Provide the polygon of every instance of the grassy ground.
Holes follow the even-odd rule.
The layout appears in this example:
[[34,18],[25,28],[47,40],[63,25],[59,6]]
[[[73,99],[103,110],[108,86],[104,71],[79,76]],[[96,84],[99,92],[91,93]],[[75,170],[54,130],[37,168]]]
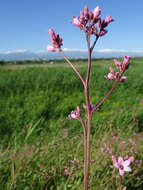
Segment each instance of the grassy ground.
[[[15,64],[1,64],[0,69],[0,151],[0,189],[9,190],[82,190],[82,177],[83,179],[82,166],[83,160],[82,129],[77,121],[69,121],[67,118],[68,114],[78,105],[82,106],[84,102],[83,91],[82,86],[70,68],[62,61],[57,62],[39,63],[32,62]],[[91,190],[108,190],[117,189],[117,183],[112,183],[117,181],[118,172],[112,168],[111,155],[114,154],[118,156],[134,156],[136,160],[132,166],[133,172],[126,175],[124,182],[130,190],[143,190],[143,180],[142,167],[143,153],[142,154],[143,145],[143,77],[142,73],[143,59],[132,59],[131,68],[127,72],[128,80],[125,84],[120,84],[110,98],[97,113],[93,116],[92,139],[92,156],[91,183],[90,181]],[[91,89],[92,103],[97,103],[110,88],[113,82],[105,80],[103,76],[108,72],[108,67],[113,64],[113,60],[97,60],[93,62],[93,70],[90,83]],[[86,61],[74,61],[83,76],[86,68]]]

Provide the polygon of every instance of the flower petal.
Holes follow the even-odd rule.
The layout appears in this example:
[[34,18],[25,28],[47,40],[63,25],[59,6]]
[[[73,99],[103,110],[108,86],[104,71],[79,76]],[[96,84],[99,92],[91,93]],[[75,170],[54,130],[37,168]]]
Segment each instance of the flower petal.
[[125,167],[129,166],[131,164],[131,160],[129,158],[127,161],[126,159],[122,165]]
[[119,164],[118,163],[114,163],[114,167],[118,169],[119,169]]
[[129,172],[131,172],[132,171],[130,167],[126,166],[125,168],[124,166],[124,171]]
[[119,172],[121,176],[123,176],[125,172],[124,170],[119,169]]
[[124,162],[123,158],[121,157],[118,158],[118,163],[121,164]]

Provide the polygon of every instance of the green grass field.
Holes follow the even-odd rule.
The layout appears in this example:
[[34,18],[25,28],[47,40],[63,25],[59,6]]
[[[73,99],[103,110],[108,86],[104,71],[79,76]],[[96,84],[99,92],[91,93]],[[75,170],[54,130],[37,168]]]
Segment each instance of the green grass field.
[[[84,100],[82,85],[68,65],[62,61],[44,62],[40,63],[34,62],[9,64],[4,63],[0,65],[0,190],[82,190],[83,168],[82,169],[83,159],[82,129],[77,121],[68,120],[68,114],[78,106],[82,107]],[[119,85],[110,98],[93,117],[92,126],[92,162],[90,188],[92,190],[113,190],[117,189],[117,183],[118,171],[115,171],[112,167],[111,155],[122,156],[135,156],[135,161],[132,166],[134,171],[125,175],[124,183],[129,190],[143,190],[143,165],[141,161],[143,160],[143,63],[143,58],[133,58],[129,69],[126,74],[128,81]],[[92,103],[97,103],[111,87],[113,81],[107,81],[103,76],[108,73],[109,66],[114,64],[112,59],[99,60],[93,61],[93,68],[90,83],[91,90],[90,91]],[[82,74],[85,75],[86,61],[79,60],[74,62]]]

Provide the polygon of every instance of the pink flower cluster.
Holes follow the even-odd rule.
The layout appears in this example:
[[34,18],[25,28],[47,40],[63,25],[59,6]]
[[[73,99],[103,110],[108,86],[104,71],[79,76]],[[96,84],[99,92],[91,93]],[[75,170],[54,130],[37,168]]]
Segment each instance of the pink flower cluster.
[[77,108],[74,112],[73,110],[68,117],[70,118],[68,119],[79,119],[81,117],[80,112],[80,108],[78,106]]
[[[90,35],[96,35],[97,37],[105,35],[107,32],[106,28],[110,22],[114,21],[113,20],[111,16],[106,16],[106,17],[103,21],[100,16],[101,12],[101,9],[98,5],[93,11],[89,11],[87,6],[85,6],[83,11],[80,12],[80,16],[74,16],[71,23],[76,26],[78,27],[86,33]],[[51,40],[52,46],[47,46],[47,50],[53,52],[58,52],[62,50],[60,49],[63,44],[63,40],[59,35],[58,33],[57,35],[53,29],[49,29],[48,32],[50,36]]]
[[98,36],[98,37],[101,36],[105,35],[107,32],[106,28],[110,22],[114,21],[113,20],[111,16],[106,16],[105,20],[102,20],[100,16],[101,14],[101,9],[98,5],[94,10],[90,11],[89,10],[87,6],[84,6],[84,10],[80,12],[80,16],[74,16],[71,23],[76,26],[78,27],[85,32],[90,35],[92,34]]
[[54,52],[59,51],[60,51],[60,49],[63,44],[62,42],[63,40],[59,35],[59,34],[56,35],[55,31],[53,29],[49,29],[48,32],[50,36],[52,45],[54,46],[52,47],[53,46],[49,46],[47,47],[48,51]]
[[123,159],[122,157],[117,158],[114,156],[112,156],[112,159],[114,167],[119,170],[119,173],[122,177],[125,173],[126,172],[131,172],[131,168],[128,166],[134,161],[134,157],[128,157]]
[[109,67],[109,71],[110,71],[106,76],[105,74],[105,78],[111,80],[117,80],[119,82],[125,82],[127,79],[127,77],[121,75],[128,69],[128,68],[130,64],[130,61],[131,57],[129,56],[124,56],[124,58],[123,63],[122,63],[115,59],[114,62],[114,63],[116,67],[119,71],[120,72],[116,72],[112,67]]

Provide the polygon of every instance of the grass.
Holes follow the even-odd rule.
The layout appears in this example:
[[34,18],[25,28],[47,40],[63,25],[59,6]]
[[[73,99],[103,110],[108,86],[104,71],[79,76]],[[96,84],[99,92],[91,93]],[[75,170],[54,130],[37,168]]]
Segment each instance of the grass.
[[[83,160],[82,129],[77,121],[69,121],[67,118],[68,114],[78,105],[82,106],[84,102],[83,91],[82,86],[70,68],[61,60],[53,63],[49,62],[39,63],[30,62],[26,63],[5,64],[1,64],[0,69],[0,136],[0,189],[9,190],[82,190],[82,177],[83,179],[82,166]],[[142,72],[143,62],[143,58],[133,58],[130,68],[126,74],[128,77],[128,82],[119,85],[108,101],[103,106],[93,117],[92,140],[92,153],[91,190],[111,190],[117,188],[113,185],[112,180],[117,181],[117,173],[111,166],[111,154],[108,150],[113,149],[113,153],[119,156],[133,155],[137,161],[133,166],[133,172],[126,175],[124,182],[129,190],[143,190],[143,176],[142,172],[143,166],[136,165],[143,159],[142,147],[143,148],[143,89],[143,77]],[[93,70],[90,83],[91,89],[92,103],[97,103],[103,96],[111,86],[112,82],[105,80],[103,76],[108,72],[108,67],[114,63],[111,59],[93,61]],[[80,60],[74,62],[84,76],[86,65],[85,61]],[[117,139],[112,143],[112,138],[116,132]],[[132,141],[137,145],[133,145]]]

